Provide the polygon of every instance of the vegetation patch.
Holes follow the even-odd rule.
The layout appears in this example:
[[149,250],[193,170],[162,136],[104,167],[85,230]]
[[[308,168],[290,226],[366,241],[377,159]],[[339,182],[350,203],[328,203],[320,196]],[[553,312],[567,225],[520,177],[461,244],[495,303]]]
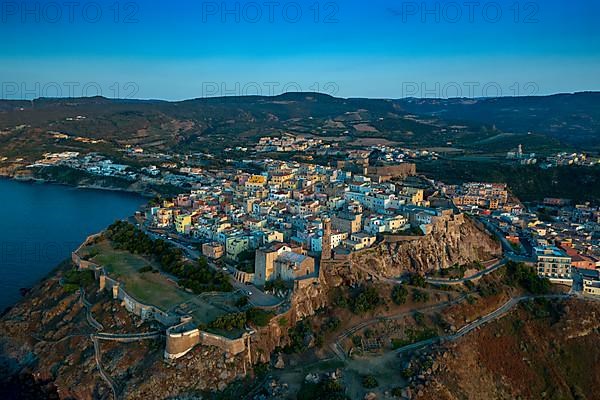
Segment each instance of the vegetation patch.
[[138,254],[148,256],[155,260],[160,266],[162,270],[179,278],[179,284],[197,294],[214,291],[223,292],[231,292],[233,288],[227,276],[221,272],[214,271],[208,265],[207,260],[201,257],[195,265],[184,260],[182,250],[163,240],[154,240],[130,223],[122,221],[117,221],[108,228],[105,234],[116,249],[125,250],[133,254]]
[[417,329],[407,328],[405,331],[405,338],[393,338],[391,339],[393,349],[401,348],[412,344],[431,339],[438,336],[437,332],[434,328],[429,328]]
[[546,294],[550,292],[551,285],[549,280],[538,276],[533,268],[521,263],[511,262],[507,263],[506,270],[505,283],[511,286],[519,286],[531,293],[537,295]]
[[304,382],[297,394],[297,400],[313,400],[317,399],[330,400],[346,400],[350,398],[345,395],[345,387],[337,380],[328,377],[322,379],[319,383]]
[[350,299],[349,304],[352,311],[356,314],[363,314],[369,311],[373,310],[378,306],[383,304],[383,300],[381,298],[376,288],[370,286],[368,287],[362,287],[357,294]]

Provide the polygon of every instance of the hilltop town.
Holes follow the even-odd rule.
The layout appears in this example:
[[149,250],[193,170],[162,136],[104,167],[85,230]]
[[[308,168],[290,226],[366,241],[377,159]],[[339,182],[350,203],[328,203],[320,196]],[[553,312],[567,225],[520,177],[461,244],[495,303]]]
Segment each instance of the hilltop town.
[[[450,185],[421,176],[407,153],[377,145],[331,165],[258,158],[219,169],[184,168],[189,189],[178,194],[151,198],[146,207],[125,221],[118,221],[105,231],[89,237],[75,252],[57,287],[44,285],[49,292],[72,297],[81,304],[82,319],[92,330],[91,339],[98,352],[96,363],[106,387],[117,396],[137,397],[149,389],[143,384],[136,396],[114,376],[120,374],[114,366],[103,366],[102,348],[120,343],[150,343],[153,350],[138,350],[152,356],[154,365],[187,365],[206,349],[224,356],[234,369],[216,375],[204,370],[203,390],[223,390],[261,365],[285,371],[304,351],[315,348],[311,358],[320,363],[332,356],[348,364],[351,352],[382,353],[431,341],[436,335],[460,338],[477,325],[460,327],[454,313],[465,313],[473,286],[478,287],[478,314],[493,311],[502,315],[514,306],[514,281],[502,277],[505,265],[509,274],[524,273],[527,279],[516,283],[535,295],[571,296],[590,298],[600,295],[599,261],[596,234],[600,212],[591,205],[571,205],[570,200],[548,198],[541,204],[523,204],[505,184],[478,182]],[[376,313],[395,321],[395,315],[418,315],[428,307],[447,307],[442,320],[397,320],[406,325],[399,338],[390,328],[364,316]],[[127,174],[128,166],[115,166],[102,157],[88,155],[80,165],[78,153],[45,157],[69,168],[89,168],[90,162],[104,165],[94,173]],[[130,327],[107,322],[122,311],[129,315]],[[68,374],[85,388],[96,384],[74,372]],[[422,380],[416,380],[408,386],[408,395]],[[533,269],[513,272],[527,264]],[[347,323],[339,317],[349,312]],[[552,289],[543,282],[557,284]],[[206,368],[204,360],[197,367]]]
[[[471,155],[448,141],[437,147],[410,146],[375,136],[393,116],[351,112],[327,121],[304,117],[287,121],[294,129],[193,148],[168,145],[144,129],[135,140],[116,139],[62,128],[87,125],[98,116],[70,112],[58,125],[40,134],[49,141],[44,151],[24,152],[16,148],[0,158],[0,173],[12,177],[139,192],[147,195],[147,204],[136,213],[87,238],[49,278],[26,292],[23,302],[6,312],[0,324],[3,367],[47,397],[114,398],[263,398],[436,398],[448,386],[454,395],[471,389],[464,386],[488,372],[477,370],[472,378],[460,366],[475,338],[504,334],[508,320],[517,337],[523,337],[520,320],[554,333],[558,342],[567,341],[552,329],[587,332],[580,340],[590,340],[594,332],[580,316],[600,295],[600,210],[592,198],[563,188],[574,183],[559,174],[585,179],[595,171],[595,158],[582,153],[525,154],[523,148],[481,157],[458,179],[452,178]],[[552,192],[535,185],[533,197],[509,175],[484,180],[490,158],[518,174],[557,173]],[[493,388],[494,392],[513,399],[529,389],[515,379]],[[434,125],[439,134],[461,135],[468,127]],[[300,122],[323,125],[321,134],[298,132]],[[477,342],[483,360],[495,344]],[[430,120],[408,115],[401,119],[428,126]],[[506,358],[511,368],[523,370],[517,355]],[[188,132],[193,122],[171,121],[182,132]],[[17,125],[2,137],[35,128]],[[540,344],[541,334],[526,338],[532,347]],[[449,357],[449,349],[457,349],[463,359]],[[573,194],[573,199],[554,196],[561,193]],[[73,350],[66,360],[57,356]]]

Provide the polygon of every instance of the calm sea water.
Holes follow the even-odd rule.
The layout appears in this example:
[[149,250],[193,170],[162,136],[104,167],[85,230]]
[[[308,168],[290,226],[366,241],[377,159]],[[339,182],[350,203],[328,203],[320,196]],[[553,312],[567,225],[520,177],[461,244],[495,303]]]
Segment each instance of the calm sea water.
[[0,311],[18,301],[21,297],[19,289],[30,287],[44,277],[62,261],[69,257],[71,252],[90,234],[99,232],[117,219],[132,215],[146,201],[142,197],[134,194],[96,190],[79,189],[58,185],[18,182],[0,178]]

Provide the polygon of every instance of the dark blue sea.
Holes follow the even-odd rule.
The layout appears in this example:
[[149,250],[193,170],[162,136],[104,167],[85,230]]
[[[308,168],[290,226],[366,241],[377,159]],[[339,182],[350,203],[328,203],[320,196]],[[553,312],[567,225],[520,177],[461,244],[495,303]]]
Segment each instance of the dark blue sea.
[[0,178],[0,311],[17,302],[21,296],[19,289],[31,287],[47,275],[62,261],[70,257],[70,253],[89,235],[100,231],[118,219],[130,216],[146,201],[143,197],[133,194],[100,190],[78,189],[66,186],[49,184],[21,182]]

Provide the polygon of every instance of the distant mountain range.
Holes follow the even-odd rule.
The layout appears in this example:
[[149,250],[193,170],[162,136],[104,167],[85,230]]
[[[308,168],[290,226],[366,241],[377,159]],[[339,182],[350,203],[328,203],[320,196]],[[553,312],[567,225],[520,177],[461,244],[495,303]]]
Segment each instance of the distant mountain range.
[[102,97],[59,99],[42,98],[31,101],[0,100],[0,147],[16,152],[20,146],[48,144],[44,134],[49,131],[104,140],[115,145],[138,145],[159,150],[174,149],[193,151],[203,149],[208,145],[220,147],[255,141],[259,136],[287,133],[343,138],[349,143],[362,138],[383,138],[402,146],[425,147],[450,146],[485,152],[502,152],[521,144],[527,149],[542,151],[569,148],[596,151],[600,149],[600,91],[535,97],[513,97],[470,99],[388,99],[338,98],[316,93],[288,93],[273,97],[257,96],[204,98],[175,102],[152,100],[107,99]]

